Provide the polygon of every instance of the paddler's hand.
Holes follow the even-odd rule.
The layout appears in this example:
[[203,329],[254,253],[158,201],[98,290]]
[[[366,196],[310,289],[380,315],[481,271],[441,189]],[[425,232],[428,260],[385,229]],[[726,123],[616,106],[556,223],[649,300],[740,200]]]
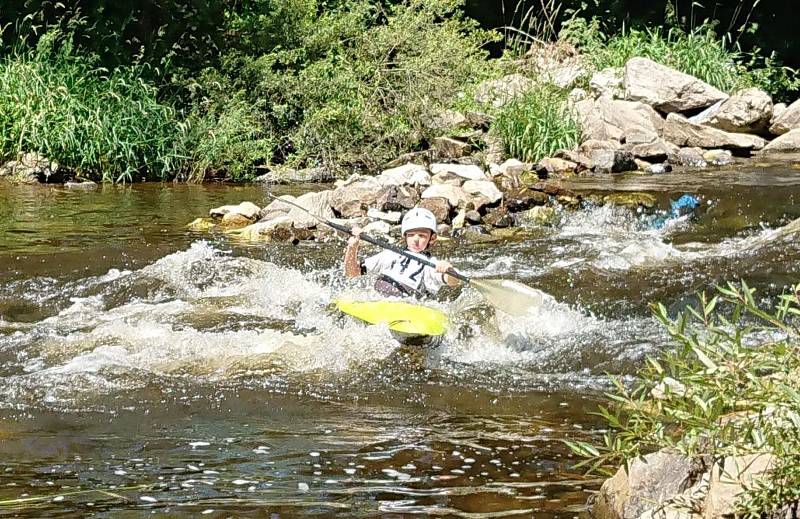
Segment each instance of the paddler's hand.
[[355,246],[360,240],[360,235],[364,229],[358,226],[353,226],[351,229],[351,236],[348,240],[348,246]]
[[437,261],[435,269],[436,269],[436,272],[444,274],[445,273],[449,270],[453,268],[453,266],[450,262],[443,260],[439,260],[441,261]]
[[457,286],[460,280],[446,273],[449,271],[454,271],[453,265],[449,261],[441,260],[436,262],[435,270],[439,273],[443,274],[443,279],[447,285],[452,286]]

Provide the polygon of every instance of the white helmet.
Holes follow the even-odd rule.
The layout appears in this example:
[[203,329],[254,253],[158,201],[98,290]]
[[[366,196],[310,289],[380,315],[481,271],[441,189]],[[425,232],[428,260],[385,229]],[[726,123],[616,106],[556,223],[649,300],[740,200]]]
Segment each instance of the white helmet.
[[401,229],[401,234],[404,235],[409,231],[415,229],[428,229],[435,233],[437,232],[437,225],[435,215],[430,211],[423,208],[413,208],[406,213],[402,220]]

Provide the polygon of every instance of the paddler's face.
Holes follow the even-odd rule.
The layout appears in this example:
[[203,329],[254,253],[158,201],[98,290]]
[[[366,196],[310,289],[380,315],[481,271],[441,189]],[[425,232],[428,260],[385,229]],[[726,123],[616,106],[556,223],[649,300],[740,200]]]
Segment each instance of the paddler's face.
[[408,249],[414,252],[423,252],[429,245],[433,245],[436,237],[432,238],[432,232],[428,229],[413,229],[406,232],[405,237]]

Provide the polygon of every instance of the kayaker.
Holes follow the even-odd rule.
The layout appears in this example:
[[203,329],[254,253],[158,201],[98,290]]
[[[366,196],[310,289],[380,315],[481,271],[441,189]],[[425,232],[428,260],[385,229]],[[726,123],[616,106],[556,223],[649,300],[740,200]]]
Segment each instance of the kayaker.
[[352,235],[348,241],[344,257],[344,269],[347,277],[357,277],[369,272],[375,272],[379,274],[375,284],[375,289],[386,296],[435,294],[443,285],[458,286],[459,280],[445,273],[453,267],[450,262],[433,258],[428,250],[435,244],[437,237],[437,226],[436,219],[432,212],[423,208],[413,208],[404,215],[401,224],[401,232],[405,241],[407,251],[425,257],[436,264],[436,269],[389,250],[385,250],[360,262],[358,258],[359,236],[363,230],[358,227],[352,227]]

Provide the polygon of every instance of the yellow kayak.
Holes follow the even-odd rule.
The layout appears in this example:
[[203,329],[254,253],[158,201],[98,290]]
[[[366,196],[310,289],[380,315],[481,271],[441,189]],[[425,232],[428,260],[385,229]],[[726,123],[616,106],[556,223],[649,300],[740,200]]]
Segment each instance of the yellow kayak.
[[448,318],[443,312],[426,306],[391,300],[381,301],[357,301],[340,299],[334,301],[335,307],[340,311],[371,324],[387,324],[390,330],[406,334],[424,336],[437,336],[445,334],[448,324]]

